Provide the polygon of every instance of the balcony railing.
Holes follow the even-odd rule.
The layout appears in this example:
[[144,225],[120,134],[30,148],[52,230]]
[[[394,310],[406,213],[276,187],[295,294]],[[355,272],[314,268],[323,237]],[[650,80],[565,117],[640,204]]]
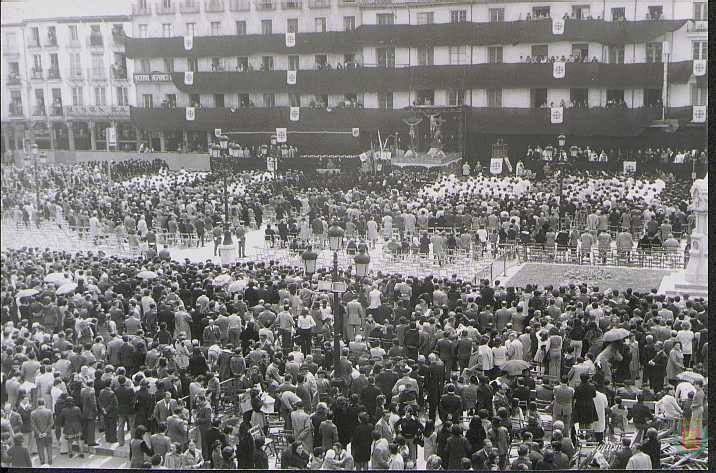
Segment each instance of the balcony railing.
[[302,2],[299,0],[282,0],[282,9],[287,10],[302,9]]
[[90,36],[87,41],[87,46],[91,48],[103,48],[103,40],[102,36],[98,35],[90,35]]
[[23,113],[22,104],[12,103],[9,106],[9,115],[12,116],[23,116]]
[[36,106],[33,110],[33,116],[46,116],[46,110],[44,106]]
[[225,8],[223,0],[208,0],[205,4],[205,11],[208,12],[213,12],[220,13],[225,11]]
[[308,4],[309,8],[316,9],[321,9],[330,8],[331,4],[331,0],[309,0]]
[[55,68],[50,68],[48,71],[48,79],[60,79],[60,74],[59,69]]
[[200,13],[200,4],[198,0],[194,0],[192,1],[185,1],[180,4],[179,9],[182,14]]
[[27,47],[30,48],[39,48],[41,47],[40,42],[41,41],[37,40],[30,39],[28,42]]
[[276,6],[276,2],[271,0],[255,0],[255,7],[257,11],[266,11],[275,10]]
[[708,32],[708,20],[690,20],[687,24],[687,32],[692,33],[703,33]]
[[72,39],[68,41],[68,47],[71,48],[80,48],[81,46],[81,44],[79,40],[77,39]]
[[175,5],[173,4],[168,5],[170,6],[166,6],[162,3],[164,2],[160,2],[155,5],[155,14],[160,15],[175,14],[176,10]]
[[113,44],[116,46],[124,46],[127,36],[124,30],[113,30],[112,32]]
[[233,12],[248,11],[250,10],[250,0],[230,0],[229,5],[229,10]]
[[31,74],[31,78],[34,79],[42,80],[43,78],[43,70],[41,69],[32,69]]
[[7,85],[17,85],[21,83],[21,81],[20,77],[18,73],[9,73],[7,79]]
[[58,47],[58,45],[57,38],[47,38],[45,42],[44,46],[49,48]]

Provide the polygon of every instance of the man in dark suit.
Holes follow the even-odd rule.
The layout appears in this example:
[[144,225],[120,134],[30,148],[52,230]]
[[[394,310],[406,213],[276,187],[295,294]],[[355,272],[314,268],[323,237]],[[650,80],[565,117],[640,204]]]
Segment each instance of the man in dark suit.
[[34,435],[41,464],[43,465],[47,464],[52,465],[53,454],[52,453],[52,431],[54,423],[53,420],[53,412],[49,409],[45,407],[45,402],[42,398],[37,401],[38,407],[32,412],[30,416],[32,431]]
[[447,386],[447,393],[440,398],[439,410],[440,418],[445,420],[449,414],[456,420],[461,418],[463,413],[462,404],[462,399],[455,392],[455,386],[451,384]]
[[436,417],[437,409],[444,386],[446,374],[444,362],[434,354],[432,354],[428,357],[429,361],[429,371],[428,376],[425,382],[429,407],[429,418],[434,421]]
[[88,380],[81,389],[80,394],[79,401],[82,414],[83,432],[83,439],[87,446],[96,446],[96,441],[95,437],[96,431],[96,422],[98,413],[97,400],[94,385],[94,380]]
[[117,377],[118,385],[114,392],[116,396],[117,400],[118,435],[119,445],[123,447],[125,439],[125,424],[130,434],[133,432],[133,425],[135,406],[135,393],[133,388],[127,384],[127,379],[123,376]]
[[102,412],[104,420],[104,424],[105,438],[108,443],[113,443],[117,442],[117,397],[109,385],[106,386],[100,391],[98,399],[98,404]]
[[[367,378],[368,383],[363,389],[360,394],[360,399],[362,403],[366,408],[366,410],[373,419],[376,411],[377,401],[377,396],[381,394],[381,390],[376,386],[375,379],[372,375]],[[374,419],[375,422],[378,419]]]
[[457,344],[456,340],[448,338],[447,336],[443,336],[438,341],[436,347],[439,357],[445,364],[446,373],[451,373],[455,367],[455,360],[457,353]]

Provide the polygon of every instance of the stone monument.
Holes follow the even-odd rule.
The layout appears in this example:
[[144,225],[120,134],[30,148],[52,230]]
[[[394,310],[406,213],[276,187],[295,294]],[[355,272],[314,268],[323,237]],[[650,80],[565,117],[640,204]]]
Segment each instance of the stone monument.
[[672,273],[662,280],[660,291],[669,295],[688,295],[698,297],[708,298],[708,178],[708,174],[703,178],[695,181],[691,189],[691,208],[695,215],[695,226],[691,235],[691,247],[689,253],[689,259],[686,269]]

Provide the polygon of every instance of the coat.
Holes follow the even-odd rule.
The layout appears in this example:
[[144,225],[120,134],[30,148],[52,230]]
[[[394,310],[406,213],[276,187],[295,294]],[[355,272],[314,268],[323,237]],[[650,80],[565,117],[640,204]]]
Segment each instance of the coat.
[[666,379],[667,383],[669,380],[674,378],[684,370],[684,357],[682,352],[676,349],[672,349],[669,354],[666,367]]
[[596,395],[596,390],[594,386],[588,383],[582,383],[575,388],[574,398],[573,421],[580,424],[580,428],[583,428],[592,423],[598,420],[597,412],[593,400]]
[[79,407],[72,405],[68,405],[62,409],[58,420],[58,424],[62,426],[65,436],[77,435],[82,433],[82,413]]
[[306,452],[313,452],[313,426],[310,418],[306,412],[302,410],[291,412],[290,416],[293,433],[295,440],[301,442]]
[[371,455],[371,450],[373,426],[372,424],[359,423],[354,430],[351,440],[351,454],[355,462],[369,462]]

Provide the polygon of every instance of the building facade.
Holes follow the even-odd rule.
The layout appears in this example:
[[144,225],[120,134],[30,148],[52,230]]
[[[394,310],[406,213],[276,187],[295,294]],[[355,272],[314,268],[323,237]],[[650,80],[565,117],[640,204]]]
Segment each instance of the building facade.
[[[3,151],[21,151],[26,143],[36,143],[42,150],[105,150],[136,149],[136,131],[130,121],[130,109],[136,94],[131,80],[133,63],[125,58],[125,40],[131,28],[131,20],[128,13],[109,12],[101,16],[44,17],[41,9],[15,4],[8,7],[3,3],[2,26],[2,119]],[[106,132],[111,128],[117,132]]]

